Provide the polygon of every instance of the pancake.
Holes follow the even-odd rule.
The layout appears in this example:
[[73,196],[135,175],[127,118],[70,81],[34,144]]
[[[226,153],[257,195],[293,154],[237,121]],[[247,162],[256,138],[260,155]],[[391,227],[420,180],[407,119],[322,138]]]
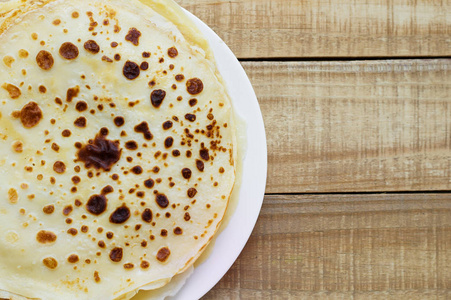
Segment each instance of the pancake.
[[224,85],[206,41],[177,5],[169,0],[124,1],[114,0],[31,0],[0,3],[0,294],[0,298],[23,299],[130,299],[139,288],[156,289],[166,285],[175,276],[192,266],[216,232],[225,213],[235,180],[236,139],[232,107]]

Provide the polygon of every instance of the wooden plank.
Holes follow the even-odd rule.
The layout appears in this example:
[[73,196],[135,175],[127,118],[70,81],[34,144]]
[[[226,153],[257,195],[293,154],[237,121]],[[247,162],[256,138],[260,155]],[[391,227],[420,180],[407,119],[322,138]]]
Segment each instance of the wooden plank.
[[175,0],[180,4],[203,20],[221,36],[239,58],[300,57],[349,57],[440,56],[451,55],[451,1],[446,1],[367,0],[363,1],[333,0],[328,1],[306,0],[243,0],[239,1],[217,0]]
[[238,260],[216,287],[205,296],[203,300],[214,299],[448,299],[451,295],[450,265],[451,259],[451,194],[380,194],[350,195],[274,195],[266,196],[259,220],[249,241]]
[[261,106],[266,128],[268,144],[268,174],[267,193],[277,193],[385,191],[451,190],[451,59],[428,60],[403,60],[328,62],[242,62],[252,82]]

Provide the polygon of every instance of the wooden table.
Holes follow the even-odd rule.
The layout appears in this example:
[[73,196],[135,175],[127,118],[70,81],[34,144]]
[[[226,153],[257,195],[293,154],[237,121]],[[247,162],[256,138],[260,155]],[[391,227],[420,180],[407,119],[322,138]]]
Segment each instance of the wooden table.
[[241,61],[252,82],[260,103],[266,127],[268,143],[268,178],[266,195],[259,220],[246,247],[230,271],[203,299],[451,299],[451,0],[438,1],[376,0],[351,1],[339,0],[177,0],[180,4],[202,19],[222,37]]

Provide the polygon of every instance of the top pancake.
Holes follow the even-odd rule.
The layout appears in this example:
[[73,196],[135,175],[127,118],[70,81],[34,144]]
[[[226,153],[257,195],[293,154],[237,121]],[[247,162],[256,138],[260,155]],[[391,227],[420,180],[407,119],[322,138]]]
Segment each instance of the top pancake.
[[1,18],[0,51],[0,210],[0,290],[30,298],[55,299],[103,299],[128,298],[143,285],[159,288],[192,264],[212,238],[225,212],[235,177],[234,165],[236,144],[231,104],[205,41],[173,1],[127,1],[62,0],[56,1],[16,1],[0,5]]

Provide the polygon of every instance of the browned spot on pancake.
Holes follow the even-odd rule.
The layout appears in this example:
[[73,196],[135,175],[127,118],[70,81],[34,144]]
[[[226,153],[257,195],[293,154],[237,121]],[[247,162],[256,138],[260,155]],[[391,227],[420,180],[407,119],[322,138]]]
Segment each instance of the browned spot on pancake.
[[135,28],[133,27],[134,28],[130,28],[126,36],[125,35],[125,40],[130,42],[136,46],[140,45],[139,44],[139,39],[141,35],[141,32]]
[[79,260],[79,259],[78,255],[74,254],[71,254],[67,259],[67,260],[69,263],[73,263],[73,264],[78,262]]
[[131,172],[137,175],[142,174],[143,172],[143,170],[141,166],[134,166],[131,170]]
[[204,170],[204,165],[203,161],[199,160],[196,160],[196,166],[199,171],[203,172]]
[[95,270],[94,274],[94,278],[95,282],[100,282],[101,280],[101,279],[97,270],[96,272]]
[[77,118],[74,122],[74,125],[81,128],[87,127],[86,126],[87,121],[86,118],[82,116],[82,117]]
[[112,186],[108,185],[106,186],[102,189],[101,194],[106,195],[113,192],[114,190]]
[[87,233],[89,228],[88,227],[88,226],[83,225],[81,228],[81,232],[86,233]]
[[190,94],[195,95],[196,95],[202,92],[203,90],[203,85],[202,81],[198,78],[191,78],[193,79],[189,79],[186,83],[187,90]]
[[200,149],[199,153],[201,158],[206,161],[208,161],[210,157],[209,156],[209,150],[207,148],[204,148]]
[[169,48],[167,52],[169,57],[174,58],[178,55],[178,52],[176,48],[174,47],[170,47],[172,48]]
[[67,233],[71,235],[76,236],[78,234],[78,230],[74,228],[69,228],[71,229],[68,229]]
[[184,215],[184,219],[185,221],[189,221],[191,218],[189,213],[187,211]]
[[162,126],[164,130],[168,130],[168,129],[172,128],[173,124],[172,121],[168,120],[169,121],[165,121],[162,125]]
[[100,49],[99,45],[93,40],[89,40],[84,43],[84,49],[89,52],[93,54],[95,54],[99,53]]
[[102,55],[102,61],[109,62],[110,63],[114,61],[110,58],[104,55],[103,57]]
[[36,61],[39,67],[44,70],[48,70],[52,68],[54,63],[54,60],[52,55],[50,52],[43,50],[42,50],[37,54],[36,58]]
[[174,140],[172,137],[167,137],[164,142],[165,148],[169,148],[172,147]]
[[24,50],[25,49],[20,49],[18,52],[20,58],[27,58],[29,54],[28,51]]
[[151,96],[151,101],[152,105],[156,108],[160,107],[166,95],[166,92],[163,90],[160,89],[152,91]]
[[92,195],[89,199],[86,205],[86,208],[91,214],[98,215],[102,214],[106,209],[107,207],[107,198],[103,195]]
[[146,208],[142,213],[142,215],[141,216],[143,221],[149,223],[152,221],[153,216],[152,211],[148,208]]
[[188,197],[191,198],[195,197],[196,193],[197,195],[197,190],[194,188],[189,188],[187,192]]
[[185,117],[185,119],[191,122],[194,122],[196,119],[196,115],[192,114],[186,114]]
[[51,145],[52,150],[56,151],[54,152],[59,152],[60,147],[55,143],[52,143],[52,147]]
[[12,99],[16,99],[20,97],[21,96],[21,92],[19,88],[14,85],[7,83],[6,83],[2,85],[2,88],[6,90],[9,94]]
[[107,231],[106,236],[108,239],[112,239],[114,236],[113,232],[108,232]]
[[51,214],[53,213],[55,208],[54,209],[54,205],[48,205],[44,207],[43,208],[43,212],[46,214]]
[[132,80],[136,78],[140,75],[140,70],[139,66],[135,63],[131,61],[127,61],[124,65],[123,70],[123,74],[127,79]]
[[123,265],[124,269],[129,270],[133,269],[134,268],[134,264],[130,263],[127,263]]
[[64,207],[63,211],[63,215],[67,216],[73,211],[73,207],[71,205],[67,205],[69,206]]
[[61,20],[60,19],[56,19],[51,23],[56,26],[60,24],[61,22]]
[[121,224],[127,221],[130,217],[130,212],[129,208],[125,206],[125,203],[123,206],[116,208],[116,209],[110,216],[109,221],[112,223],[117,224]]
[[125,144],[125,148],[129,150],[136,150],[138,149],[138,145],[137,142],[133,141],[127,141]]
[[154,180],[152,179],[148,179],[144,181],[144,185],[148,188],[153,188],[154,184]]
[[175,80],[179,82],[184,80],[185,78],[183,74],[178,74],[175,76]]
[[39,123],[43,116],[42,112],[40,108],[36,102],[31,101],[22,108],[20,112],[20,118],[22,123],[24,127],[29,128],[31,128],[35,126]]
[[37,233],[36,240],[40,243],[45,244],[49,243],[53,243],[56,241],[57,237],[53,232],[49,231],[42,230]]
[[188,168],[183,168],[181,172],[183,177],[183,178],[188,179],[190,179],[192,175],[192,171]]
[[138,133],[143,133],[144,138],[147,140],[151,140],[153,137],[153,136],[149,129],[148,123],[144,121],[145,122],[143,122],[139,124],[134,127],[134,131]]
[[17,203],[18,199],[18,195],[16,189],[12,188],[11,187],[8,191],[8,198],[9,202],[13,204],[16,203]]
[[41,85],[38,87],[40,93],[44,94],[44,92],[45,94],[47,90],[45,86]]
[[115,54],[114,56],[114,60],[119,61],[120,61],[121,57],[121,55],[119,54]]
[[140,266],[142,269],[146,269],[150,267],[150,263],[147,261],[143,260],[140,265]]
[[116,126],[120,127],[124,125],[125,121],[123,117],[122,116],[118,116],[114,118],[114,122]]
[[78,96],[78,94],[80,90],[79,86],[74,86],[76,87],[70,88],[68,89],[66,95],[66,101],[68,102],[72,102],[73,99]]
[[112,249],[109,255],[110,259],[114,262],[120,262],[122,260],[123,254],[123,249],[119,247],[116,247]]
[[53,166],[53,169],[56,173],[61,174],[65,172],[66,168],[65,164],[64,163],[60,161],[56,161]]
[[72,18],[78,18],[79,17],[79,13],[75,11],[76,12],[74,12],[71,14]]
[[157,204],[162,208],[164,208],[168,207],[169,203],[169,201],[166,195],[162,194],[157,194],[155,199]]
[[113,42],[109,45],[113,48],[115,48],[119,45],[118,44],[117,42]]
[[165,262],[169,257],[171,252],[170,252],[169,248],[165,247],[161,248],[160,248],[156,256],[157,260],[161,262]]
[[62,131],[62,136],[65,137],[69,137],[71,135],[71,131],[67,129],[66,129]]
[[56,259],[52,257],[48,257],[43,259],[43,263],[47,268],[51,269],[55,269],[58,265],[58,263]]
[[146,70],[150,67],[149,66],[148,62],[142,62],[140,66],[140,69],[145,71]]
[[106,246],[104,241],[100,241],[99,240],[98,245],[100,248],[105,248]]
[[15,141],[14,143],[13,141],[12,147],[14,151],[18,153],[22,153],[23,151],[23,143],[20,141]]
[[173,232],[175,233],[173,234],[180,235],[184,232],[183,231],[180,227],[176,227]]
[[83,161],[86,168],[93,167],[97,169],[102,169],[108,172],[112,166],[120,159],[122,149],[119,148],[118,142],[114,142],[110,140],[104,138],[103,134],[98,134],[93,141],[91,139],[88,144],[81,148],[77,153],[78,161]]
[[86,102],[84,101],[79,101],[78,103],[77,101],[76,107],[75,107],[77,111],[82,112],[86,110],[87,110],[88,106]]
[[64,58],[70,60],[74,59],[78,57],[79,53],[78,47],[73,44],[69,42],[66,42],[62,44],[59,50],[60,55]]

